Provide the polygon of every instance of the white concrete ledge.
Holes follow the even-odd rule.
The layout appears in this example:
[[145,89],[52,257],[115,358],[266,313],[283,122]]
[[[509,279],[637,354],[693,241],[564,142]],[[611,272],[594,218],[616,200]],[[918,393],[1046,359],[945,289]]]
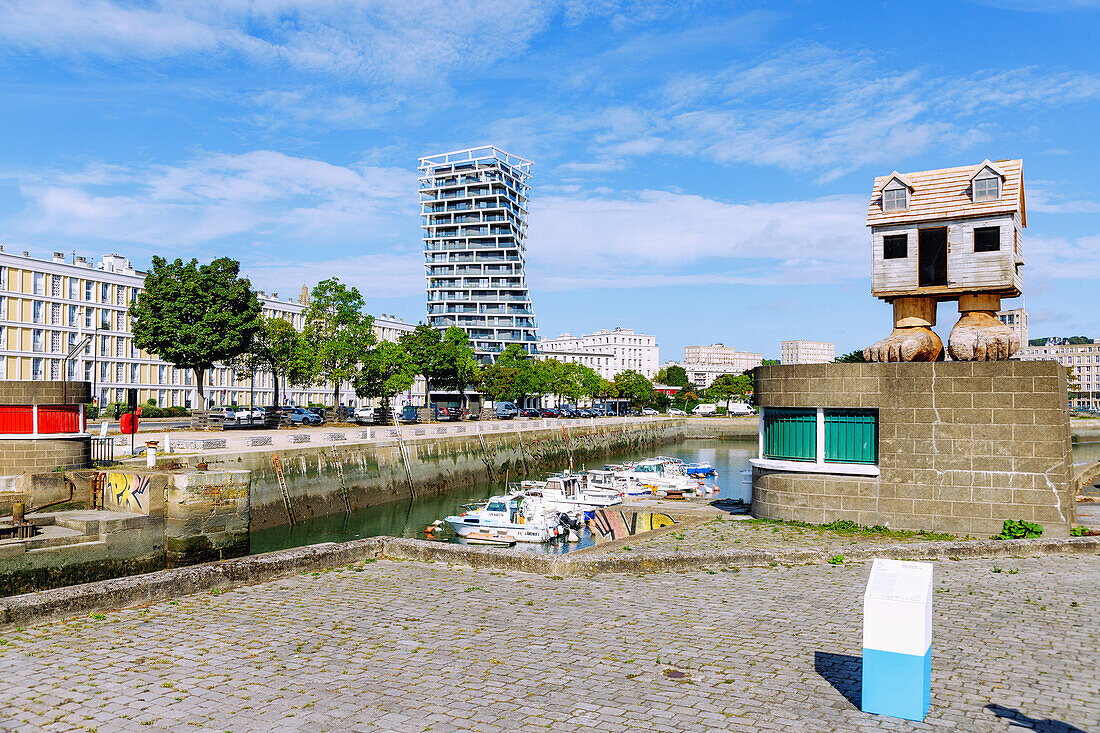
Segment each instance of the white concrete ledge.
[[762,470],[804,473],[834,474],[876,477],[880,475],[879,466],[868,464],[834,463],[819,463],[807,461],[794,461],[756,458],[749,461],[751,465]]

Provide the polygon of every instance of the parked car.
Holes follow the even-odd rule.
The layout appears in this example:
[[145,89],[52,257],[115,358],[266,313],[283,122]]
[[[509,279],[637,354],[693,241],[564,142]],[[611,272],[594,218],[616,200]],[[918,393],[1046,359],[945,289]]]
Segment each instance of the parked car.
[[236,408],[225,406],[212,407],[208,410],[208,414],[222,417],[223,423],[228,424],[233,424],[237,425],[241,424],[241,415]]
[[631,408],[626,411],[626,416],[641,416],[641,411],[635,408]]
[[303,407],[298,406],[289,408],[288,413],[292,424],[311,425],[320,425],[323,421],[323,417],[319,416],[314,412]]
[[642,415],[649,416],[655,416],[659,414],[659,413],[655,408],[646,407],[641,410]]
[[520,416],[530,418],[537,418],[541,417],[540,411],[535,408],[526,408],[520,411]]
[[400,416],[400,421],[403,423],[414,423],[418,422],[418,407],[414,405],[407,405],[403,407]]
[[358,407],[353,414],[353,420],[359,424],[371,424],[375,422],[376,418],[376,409],[371,407]]
[[717,405],[713,403],[701,403],[692,410],[692,414],[698,416],[713,415],[717,415]]
[[743,402],[734,402],[730,404],[727,414],[731,417],[738,416],[749,416],[756,415],[757,411],[749,405]]
[[585,418],[594,416],[590,408],[577,408],[575,412],[577,417]]
[[497,419],[503,419],[508,420],[513,419],[518,415],[518,410],[515,404],[511,402],[495,402],[495,411]]
[[679,408],[671,408],[667,411],[669,415],[680,416],[685,416],[687,413],[683,410]]
[[311,412],[319,418],[319,424],[326,422],[326,408],[322,407],[317,407],[315,406],[313,407],[304,408]]
[[458,421],[462,419],[462,410],[456,407],[452,407],[444,405],[434,404],[433,409],[434,419],[438,421]]
[[558,411],[553,408],[538,408],[539,415],[543,418],[557,418],[559,415]]

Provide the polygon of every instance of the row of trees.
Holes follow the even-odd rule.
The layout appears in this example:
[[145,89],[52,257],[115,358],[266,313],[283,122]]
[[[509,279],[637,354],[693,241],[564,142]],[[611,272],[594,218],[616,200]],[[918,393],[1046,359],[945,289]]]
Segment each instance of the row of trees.
[[639,372],[625,371],[609,381],[585,365],[533,359],[520,345],[510,345],[491,366],[480,367],[465,332],[454,326],[442,332],[422,324],[395,342],[379,341],[373,331],[373,318],[364,312],[366,303],[358,290],[332,278],[315,285],[304,313],[304,329],[299,331],[282,317],[265,317],[249,281],[239,276],[239,263],[225,257],[204,265],[154,257],[143,291],[131,306],[135,345],[182,369],[194,370],[200,405],[204,403],[204,374],[219,363],[229,364],[242,376],[265,370],[273,375],[275,404],[288,385],[307,387],[322,383],[332,385],[334,404],[340,404],[342,384],[350,384],[359,398],[380,398],[385,405],[423,376],[429,402],[432,391],[457,392],[464,401],[466,391],[475,389],[494,399],[521,402],[530,395],[555,394],[560,400],[623,398],[640,407],[659,401],[651,382]]

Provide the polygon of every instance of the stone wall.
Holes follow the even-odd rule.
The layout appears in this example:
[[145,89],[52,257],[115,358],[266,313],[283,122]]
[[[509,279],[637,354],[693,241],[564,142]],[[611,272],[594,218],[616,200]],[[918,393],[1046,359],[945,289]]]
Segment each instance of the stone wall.
[[477,481],[520,477],[532,471],[568,466],[571,457],[576,467],[612,452],[636,450],[682,439],[683,425],[677,421],[660,422],[648,421],[635,424],[597,425],[573,425],[536,430],[475,433],[473,424],[468,434],[434,435],[428,425],[423,438],[404,441],[409,470],[407,475],[401,445],[396,439],[368,443],[350,442],[337,446],[314,446],[268,451],[207,453],[200,456],[162,456],[159,461],[166,463],[182,460],[192,464],[204,459],[212,470],[246,470],[251,472],[250,512],[252,529],[288,524],[287,512],[275,470],[276,455],[282,469],[295,519],[343,513],[348,505],[352,510],[418,495],[438,493]]
[[755,370],[755,398],[762,407],[818,408],[874,408],[878,410],[879,462],[878,477],[753,469],[753,514],[764,517],[822,523],[845,518],[866,525],[885,525],[900,529],[921,529],[982,537],[998,533],[1005,519],[1022,519],[1042,524],[1045,536],[1066,537],[1074,517],[1074,494],[1069,477],[1072,468],[1066,373],[1056,362],[1001,362],[830,364],[761,367]]
[[249,554],[250,490],[250,474],[246,470],[178,473],[172,476],[172,483],[167,493],[165,533],[168,566],[222,559]]

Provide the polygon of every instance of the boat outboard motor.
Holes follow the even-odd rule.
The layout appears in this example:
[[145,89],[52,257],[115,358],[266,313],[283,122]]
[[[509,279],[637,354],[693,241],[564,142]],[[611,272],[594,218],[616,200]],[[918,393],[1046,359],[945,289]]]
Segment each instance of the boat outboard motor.
[[567,514],[563,512],[558,512],[558,517],[560,522],[567,527],[575,531],[579,531],[581,527],[581,523],[578,521],[572,518]]

